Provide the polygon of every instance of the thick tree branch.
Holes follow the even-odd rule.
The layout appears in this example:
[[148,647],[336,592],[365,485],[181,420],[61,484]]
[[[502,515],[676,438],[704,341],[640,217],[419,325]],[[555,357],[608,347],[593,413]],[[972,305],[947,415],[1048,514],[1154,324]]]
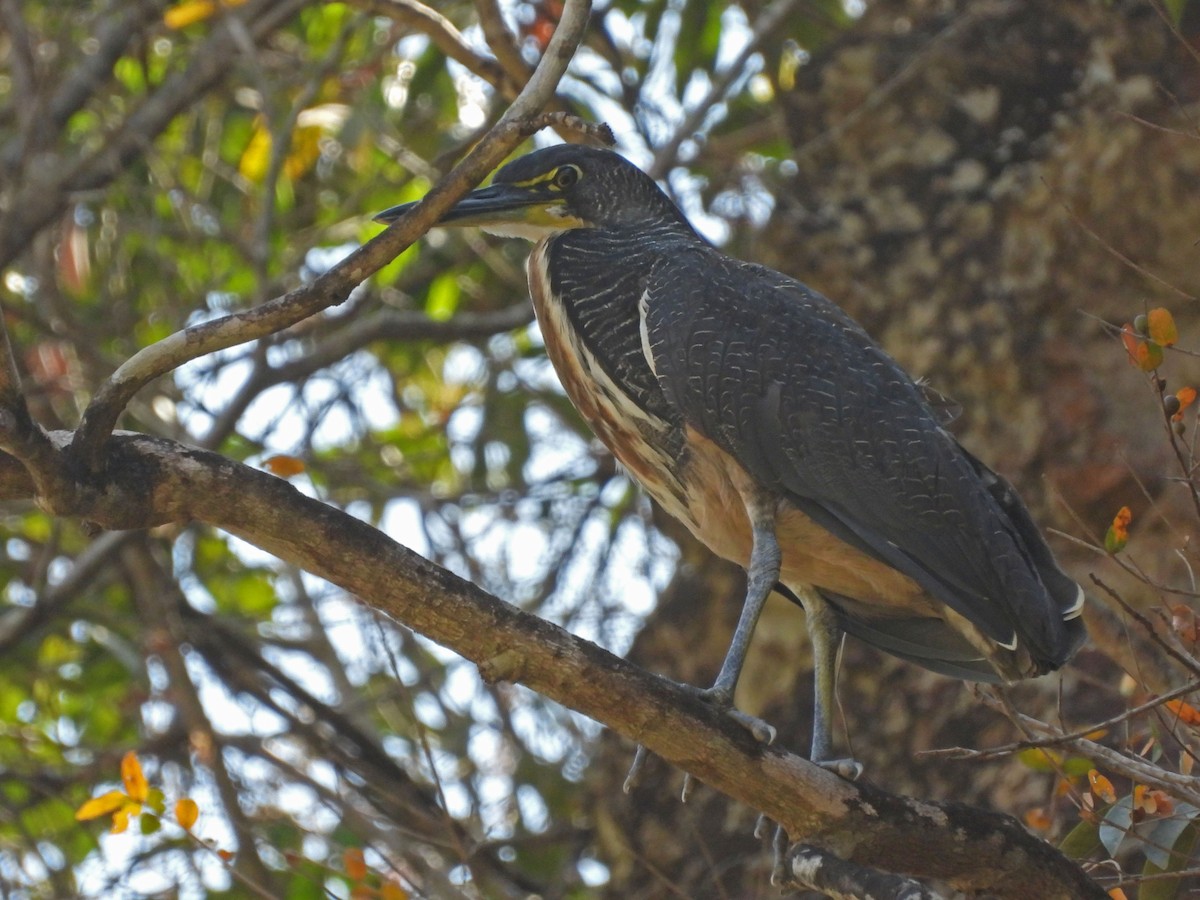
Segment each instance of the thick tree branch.
[[914,881],[866,866],[854,866],[817,848],[806,845],[797,845],[788,853],[785,877],[787,885],[804,889],[815,890],[834,898],[869,897],[891,898],[891,900],[942,900],[941,895]]
[[[208,452],[149,437],[119,434],[105,445],[101,477],[90,475],[65,496],[40,499],[59,514],[81,517],[117,530],[196,520],[216,526],[353,593],[378,610],[477,664],[485,680],[517,682],[603,723],[703,781],[782,824],[793,839],[817,846],[851,863],[948,882],[961,889],[982,890],[999,897],[1077,898],[1106,896],[1078,868],[1011,818],[952,803],[931,803],[893,796],[868,784],[852,784],[782,749],[759,745],[745,731],[680,686],[650,674],[592,644],[501,601],[399,545],[368,524],[300,493],[285,481]],[[53,446],[65,449],[69,435],[54,433]],[[61,452],[65,473],[70,454]]]

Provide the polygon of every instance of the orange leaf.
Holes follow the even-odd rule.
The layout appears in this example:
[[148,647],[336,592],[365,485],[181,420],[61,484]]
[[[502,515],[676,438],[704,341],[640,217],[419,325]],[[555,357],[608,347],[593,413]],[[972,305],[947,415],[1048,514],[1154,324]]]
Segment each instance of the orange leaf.
[[1147,808],[1146,797],[1146,793],[1147,789],[1145,785],[1138,784],[1134,786],[1132,796],[1132,804],[1134,809],[1141,809],[1146,812],[1153,812],[1153,802],[1149,804],[1150,808]]
[[349,848],[343,852],[343,863],[347,874],[353,881],[361,881],[366,878],[368,871],[364,858],[363,850],[357,848]]
[[380,896],[381,900],[409,900],[409,893],[403,888],[393,882],[385,882],[380,889]]
[[1157,789],[1148,791],[1147,796],[1148,800],[1152,800],[1154,804],[1154,812],[1165,816],[1170,815],[1174,812],[1174,801],[1164,792]]
[[80,806],[75,813],[75,820],[80,821],[85,821],[113,813],[124,805],[127,801],[126,795],[119,791],[114,790],[97,797],[91,798]]
[[1165,702],[1164,706],[1176,716],[1180,722],[1189,725],[1200,725],[1200,711],[1181,700],[1170,700]]
[[1025,824],[1029,827],[1036,830],[1046,831],[1050,829],[1053,822],[1043,807],[1035,807],[1026,811],[1024,815]]
[[1127,322],[1121,329],[1121,340],[1129,358],[1130,365],[1137,365],[1137,349],[1140,343],[1133,325]]
[[235,853],[232,851],[224,849],[217,850],[218,857],[225,862],[230,862],[235,859]]
[[1108,890],[1108,896],[1114,900],[1128,900],[1127,896],[1121,888],[1117,887],[1114,887]]
[[1135,353],[1135,363],[1142,371],[1149,372],[1158,368],[1163,362],[1163,353],[1162,346],[1155,342],[1149,341],[1138,342]]
[[1132,520],[1132,514],[1128,506],[1123,506],[1115,516],[1105,536],[1105,550],[1111,554],[1119,552],[1126,546],[1128,539],[1128,528]]
[[1098,799],[1107,803],[1113,803],[1117,800],[1115,790],[1110,780],[1094,769],[1088,771],[1088,779],[1090,788],[1093,795]]
[[1178,331],[1172,315],[1166,308],[1156,308],[1149,311],[1147,315],[1148,329],[1148,334],[1152,341],[1164,347],[1170,347],[1178,341]]
[[1198,629],[1197,617],[1194,611],[1185,604],[1176,604],[1171,607],[1172,618],[1171,623],[1172,630],[1183,640],[1190,643],[1195,643],[1200,637],[1200,629]]
[[1071,795],[1074,791],[1074,779],[1066,778],[1068,779],[1059,778],[1056,779],[1053,793],[1054,797],[1059,798]]
[[1183,412],[1196,400],[1197,392],[1195,388],[1187,386],[1176,391],[1175,396],[1179,402],[1179,410],[1172,417],[1172,421],[1181,421],[1183,417]]
[[278,477],[289,478],[304,472],[306,468],[304,461],[294,456],[282,455],[275,455],[265,460],[263,464],[267,470]]
[[198,819],[199,810],[198,805],[195,801],[189,798],[182,798],[176,802],[174,809],[176,819],[179,825],[186,830],[190,831]]
[[125,792],[129,799],[137,803],[145,802],[148,795],[149,787],[136,753],[129,751],[123,757],[121,763],[121,775],[125,788]]
[[1134,810],[1140,810],[1146,814],[1153,815],[1158,814],[1169,815],[1173,810],[1173,804],[1169,797],[1162,791],[1157,789],[1150,789],[1144,785],[1135,785],[1132,797]]

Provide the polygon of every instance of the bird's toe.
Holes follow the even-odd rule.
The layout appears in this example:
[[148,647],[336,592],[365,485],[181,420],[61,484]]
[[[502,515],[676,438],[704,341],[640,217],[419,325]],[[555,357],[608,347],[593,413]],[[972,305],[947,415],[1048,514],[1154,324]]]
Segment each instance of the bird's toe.
[[856,781],[862,774],[864,770],[863,764],[852,758],[843,758],[832,760],[812,760],[815,764],[849,781]]

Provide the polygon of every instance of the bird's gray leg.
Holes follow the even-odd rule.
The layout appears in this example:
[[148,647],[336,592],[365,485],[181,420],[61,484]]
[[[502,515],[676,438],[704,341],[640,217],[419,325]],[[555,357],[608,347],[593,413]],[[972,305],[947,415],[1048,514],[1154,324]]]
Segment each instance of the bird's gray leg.
[[[755,628],[768,596],[778,581],[781,562],[781,553],[775,534],[775,502],[763,491],[747,498],[746,503],[752,537],[752,551],[747,573],[747,591],[737,627],[717,678],[712,687],[698,692],[700,696],[711,702],[748,730],[760,743],[771,744],[776,736],[775,728],[763,720],[733,708],[733,695],[744,664]],[[639,745],[633,762],[624,782],[624,791],[628,794],[636,783],[647,755],[644,747]],[[685,775],[683,798],[685,803],[691,788],[691,777]]]
[[[812,587],[795,591],[805,610],[806,622],[813,650],[814,666],[814,699],[813,730],[810,761],[844,778],[855,780],[862,774],[863,766],[852,758],[832,759],[832,726],[835,701],[836,662],[842,634],[833,610],[825,599]],[[772,884],[786,884],[786,866],[787,836],[782,827],[777,824],[772,841],[774,863],[771,878]]]
[[735,709],[733,705],[734,692],[745,662],[754,631],[768,596],[778,582],[781,562],[781,553],[775,534],[775,501],[764,493],[747,500],[747,511],[750,521],[752,537],[752,550],[747,572],[747,592],[737,626],[716,681],[703,695],[718,705],[727,708],[729,715],[749,730],[758,740],[769,744],[775,739],[775,729],[764,721]]
[[796,592],[805,609],[806,621],[814,656],[814,704],[813,731],[810,760],[848,779],[856,779],[862,772],[862,765],[851,758],[833,759],[832,725],[835,700],[836,661],[842,635],[833,610],[822,596],[813,588],[805,588]]

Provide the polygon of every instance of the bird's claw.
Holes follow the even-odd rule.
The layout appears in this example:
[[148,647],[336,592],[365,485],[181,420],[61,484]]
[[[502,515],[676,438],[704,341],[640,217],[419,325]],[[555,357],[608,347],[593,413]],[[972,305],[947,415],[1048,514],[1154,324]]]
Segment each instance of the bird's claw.
[[683,785],[681,791],[680,802],[685,804],[689,801],[695,785],[695,781],[690,773],[685,772],[684,775]]
[[786,857],[788,846],[787,834],[782,826],[776,825],[772,840],[772,851],[773,861],[770,879],[771,884],[776,887],[782,887],[788,882],[788,875],[786,863]]
[[726,690],[716,687],[701,689],[688,686],[698,698],[720,710],[735,722],[747,730],[760,744],[771,745],[778,734],[774,726],[762,719],[744,712],[734,707],[731,694]]
[[634,758],[622,786],[623,793],[629,794],[639,781],[641,773],[649,753],[644,746],[639,744],[636,749]]
[[[733,706],[732,697],[729,691],[716,687],[702,689],[684,684],[681,686],[705,702],[715,707],[749,732],[760,744],[771,745],[777,737],[777,731],[774,726],[762,719],[744,712]],[[623,792],[628,795],[637,784],[649,753],[644,746],[639,744],[629,770],[623,783]],[[686,774],[681,798],[682,802],[686,803],[694,785],[692,779]]]
[[777,735],[777,731],[774,726],[762,719],[743,712],[735,708],[731,707],[725,711],[727,715],[750,732],[757,741],[765,745],[772,745]]
[[760,813],[757,818],[753,834],[756,839],[763,840],[767,837],[768,829],[773,823],[765,814]]
[[852,758],[844,758],[832,760],[813,760],[815,764],[849,781],[856,781],[862,774],[864,770],[863,764]]

